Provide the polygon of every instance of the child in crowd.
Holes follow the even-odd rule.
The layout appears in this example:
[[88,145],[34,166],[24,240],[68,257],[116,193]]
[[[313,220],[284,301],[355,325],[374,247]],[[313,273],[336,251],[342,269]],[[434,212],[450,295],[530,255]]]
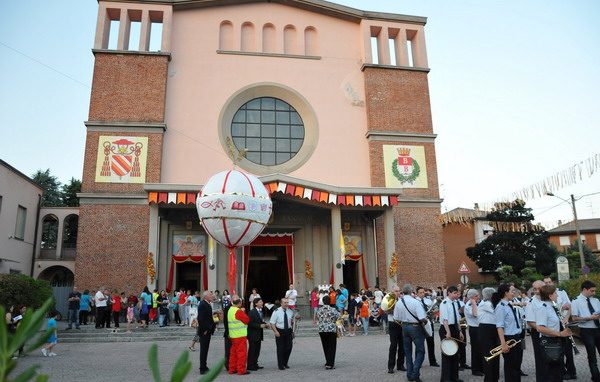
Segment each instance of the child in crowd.
[[50,315],[47,325],[47,330],[52,331],[46,343],[41,350],[44,357],[51,356],[49,357],[58,355],[53,352],[55,346],[57,342],[57,325],[56,318],[59,312],[56,311],[52,311]]
[[135,303],[131,302],[128,304],[126,316],[127,322],[127,329],[126,333],[131,333],[131,331],[130,329],[132,324],[135,320],[134,309],[134,304]]

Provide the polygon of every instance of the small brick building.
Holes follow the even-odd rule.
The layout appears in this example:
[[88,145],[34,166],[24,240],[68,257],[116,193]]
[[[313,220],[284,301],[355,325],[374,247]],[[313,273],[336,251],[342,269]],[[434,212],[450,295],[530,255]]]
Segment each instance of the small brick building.
[[[273,197],[273,216],[263,234],[252,245],[238,249],[238,290],[246,295],[253,286],[268,300],[279,298],[290,282],[296,283],[302,305],[313,285],[344,282],[351,290],[378,285],[389,287],[400,280],[433,287],[446,282],[435,147],[431,115],[423,17],[364,11],[318,0],[262,1],[233,0],[145,1],[123,2],[100,1],[94,47],[95,63],[87,131],[81,199],[78,252],[75,273],[77,287],[94,289],[102,285],[133,292],[147,285],[161,289],[180,288],[221,290],[227,286],[227,259],[225,248],[213,245],[199,224],[194,202],[203,185],[214,173],[232,168],[233,158],[245,153],[237,167],[259,176]],[[339,249],[340,236],[345,239],[345,265]]]

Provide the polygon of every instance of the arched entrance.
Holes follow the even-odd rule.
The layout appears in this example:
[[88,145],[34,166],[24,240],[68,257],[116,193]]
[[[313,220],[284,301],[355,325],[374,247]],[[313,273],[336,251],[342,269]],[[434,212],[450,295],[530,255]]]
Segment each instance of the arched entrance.
[[73,290],[74,282],[74,275],[72,271],[66,267],[56,265],[58,266],[51,266],[43,270],[38,277],[38,279],[45,280],[49,282],[52,288],[55,301],[55,308],[60,312],[63,317],[67,317],[68,305],[68,295]]

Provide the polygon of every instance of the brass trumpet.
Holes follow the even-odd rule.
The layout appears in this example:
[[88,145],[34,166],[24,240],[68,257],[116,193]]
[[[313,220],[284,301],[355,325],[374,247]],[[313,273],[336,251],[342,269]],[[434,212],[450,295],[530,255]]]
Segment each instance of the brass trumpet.
[[[490,350],[490,356],[486,357],[484,357],[485,361],[489,362],[491,360],[497,357],[501,354],[502,354],[502,347],[501,345]],[[518,340],[512,339],[506,342],[506,343],[510,350],[511,347],[512,348],[521,342],[521,340]]]

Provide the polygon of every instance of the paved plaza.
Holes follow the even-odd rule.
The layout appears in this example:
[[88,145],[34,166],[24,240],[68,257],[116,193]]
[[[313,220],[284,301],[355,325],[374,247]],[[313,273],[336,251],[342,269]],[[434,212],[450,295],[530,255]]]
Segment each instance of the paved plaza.
[[[405,373],[399,372],[392,375],[387,373],[388,335],[375,335],[339,338],[335,370],[324,370],[324,358],[319,337],[304,337],[296,339],[290,362],[290,369],[283,371],[277,369],[274,339],[268,335],[263,343],[259,363],[266,368],[246,376],[230,376],[222,372],[216,380],[221,381],[234,381],[238,380],[259,381],[379,381],[406,381]],[[59,343],[55,351],[60,355],[50,358],[45,358],[37,351],[19,361],[18,371],[34,364],[41,365],[40,371],[50,375],[50,381],[68,382],[73,381],[150,381],[151,377],[147,364],[147,352],[152,342],[72,343]],[[190,345],[189,341],[157,341],[162,376],[167,380],[167,371],[170,371],[176,359]],[[532,346],[528,336],[526,350],[524,354],[523,371],[530,375],[522,381],[534,381],[534,364]],[[579,344],[581,354],[575,357],[579,380],[584,381],[591,380],[586,358],[585,349]],[[208,360],[209,366],[216,363],[223,355],[223,337],[213,336]],[[423,381],[439,381],[441,369],[428,366],[426,360],[421,377]],[[185,381],[196,381],[199,376],[199,352],[189,352],[194,367]],[[483,377],[472,377],[469,371],[460,372],[460,377],[465,381],[483,381]],[[437,358],[440,363],[439,343],[436,336]]]

